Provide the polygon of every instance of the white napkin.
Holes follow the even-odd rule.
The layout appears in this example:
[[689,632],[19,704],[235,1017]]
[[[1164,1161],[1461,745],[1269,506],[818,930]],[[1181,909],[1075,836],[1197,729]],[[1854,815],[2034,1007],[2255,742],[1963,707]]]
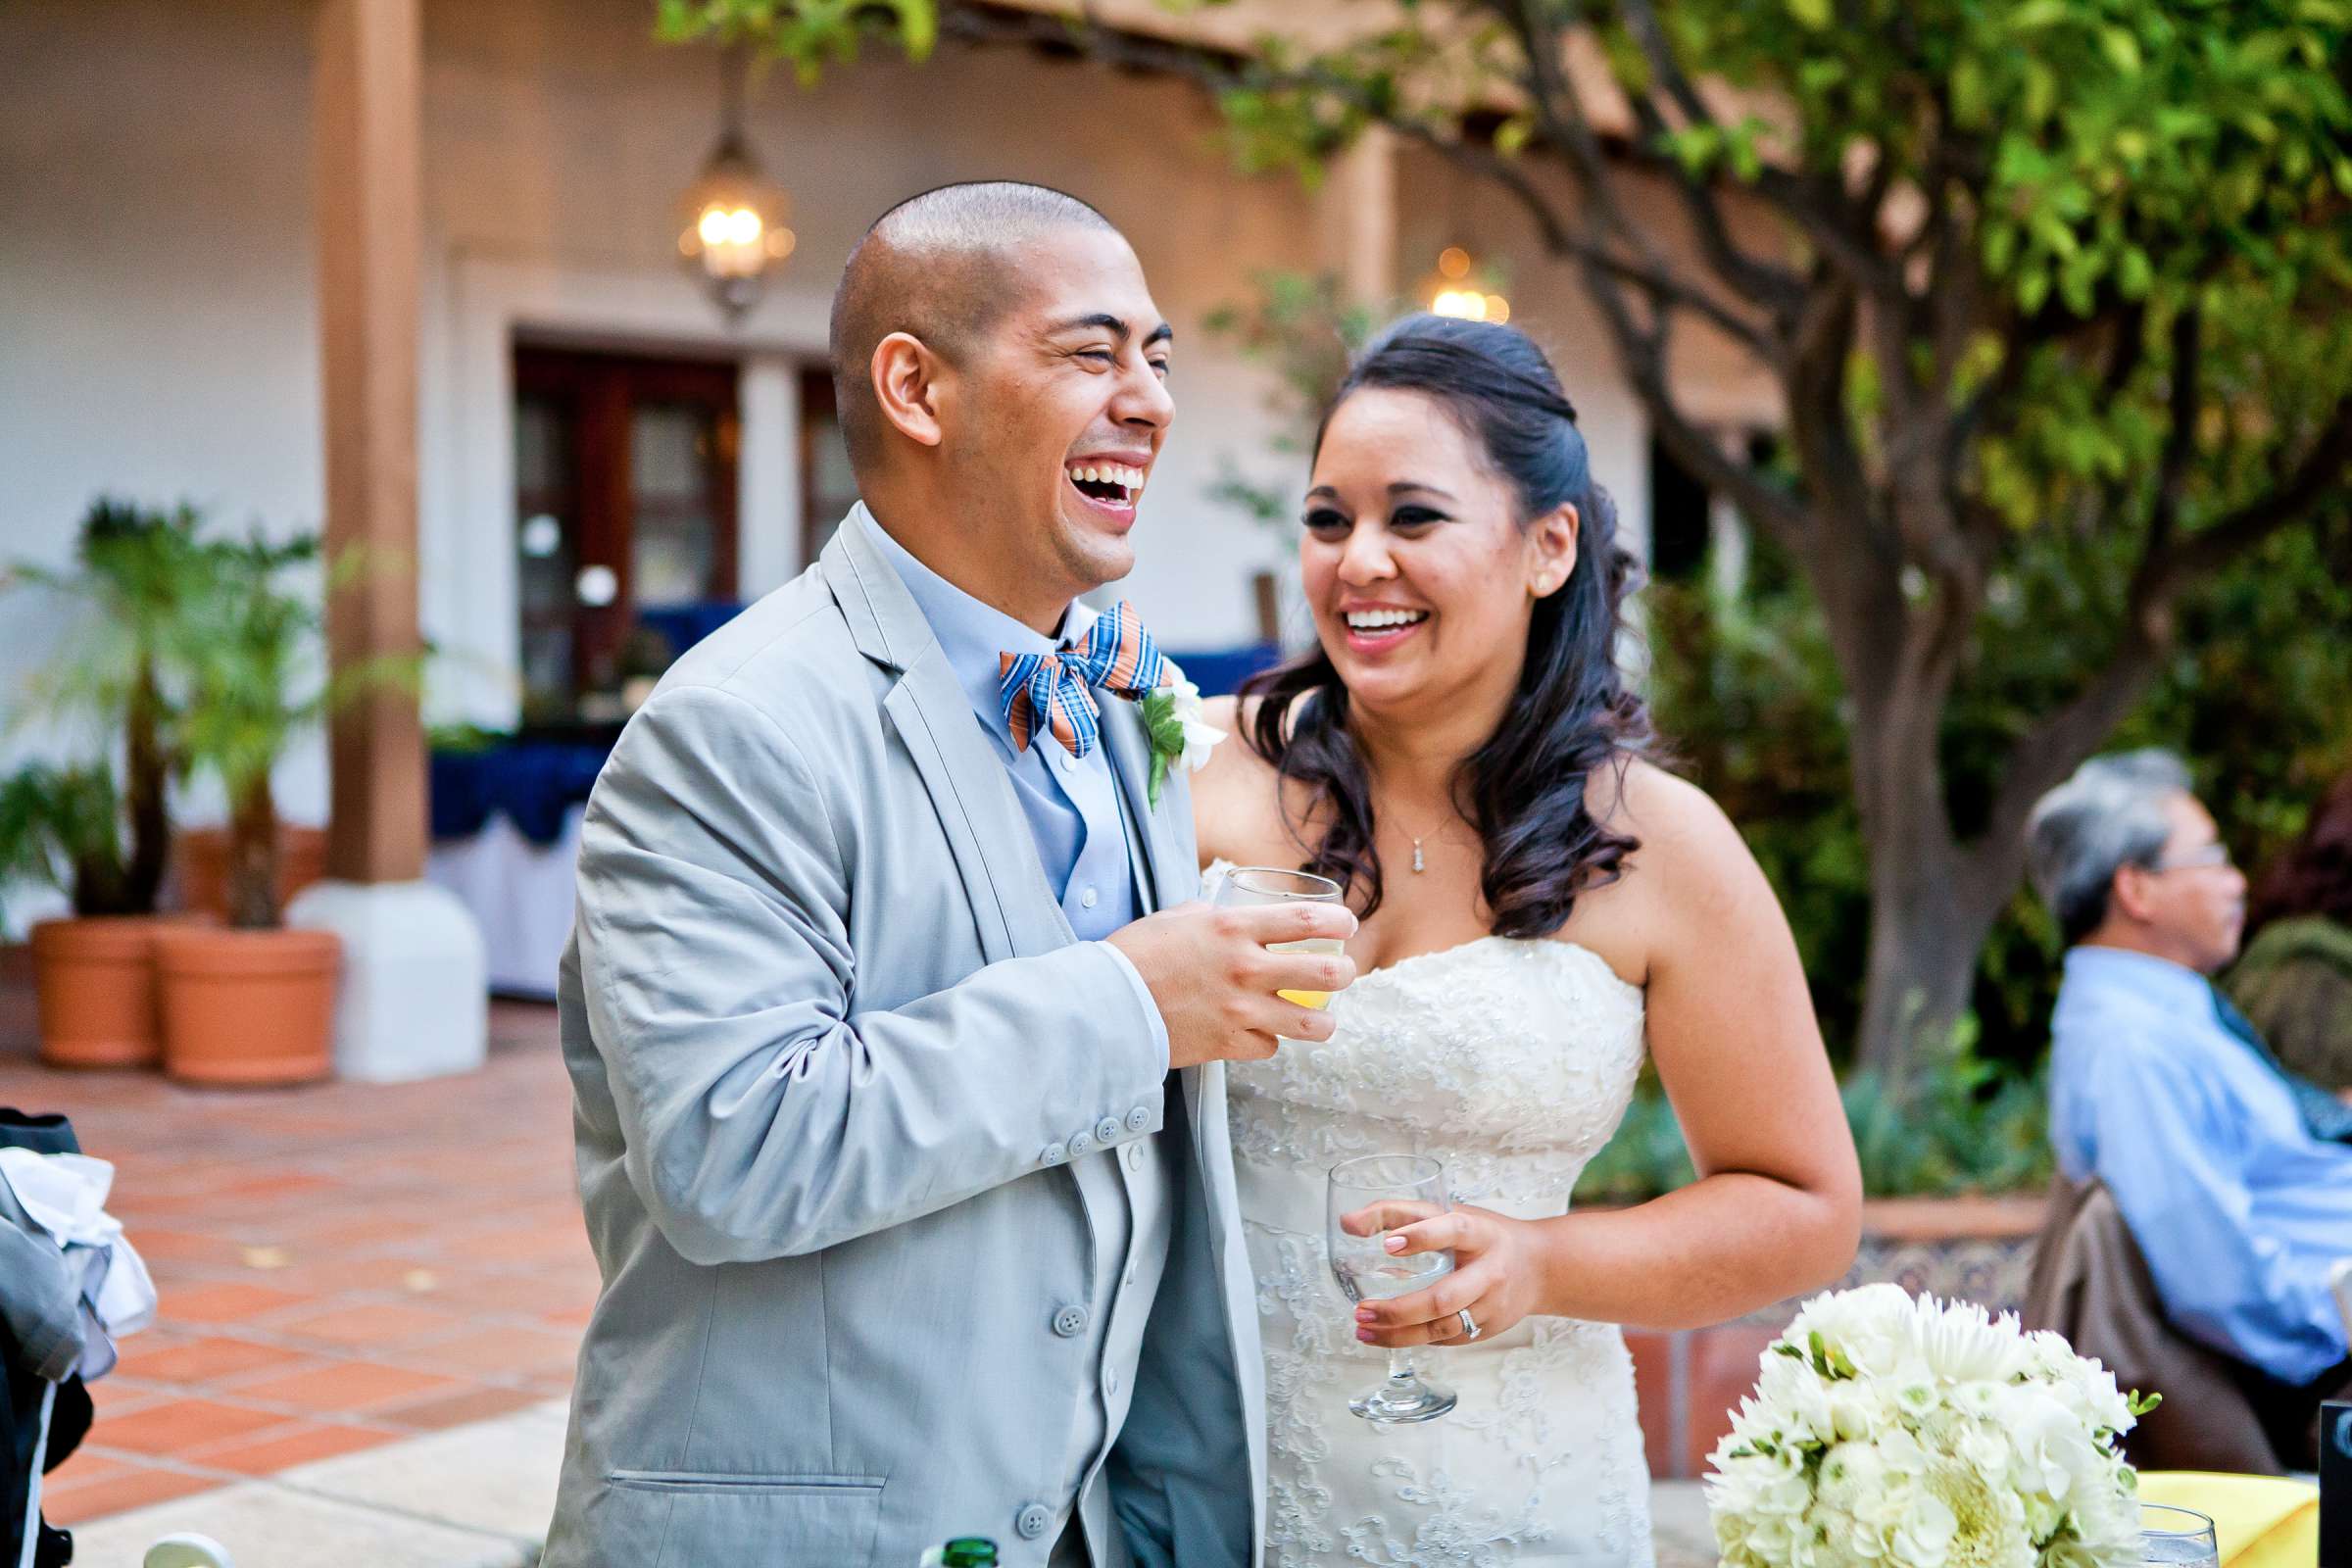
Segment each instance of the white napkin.
[[151,1325],[156,1313],[157,1294],[142,1259],[122,1235],[122,1227],[104,1207],[115,1174],[111,1162],[78,1153],[44,1154],[18,1148],[0,1149],[0,1174],[32,1224],[48,1235],[79,1272],[84,1319],[92,1330],[76,1371],[88,1381],[111,1371],[118,1358],[114,1340]]

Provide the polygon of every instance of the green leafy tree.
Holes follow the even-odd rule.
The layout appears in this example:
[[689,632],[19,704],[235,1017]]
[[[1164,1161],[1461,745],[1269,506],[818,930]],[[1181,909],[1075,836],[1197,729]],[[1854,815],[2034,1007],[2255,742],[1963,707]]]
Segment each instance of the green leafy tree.
[[[1787,908],[1833,1052],[1848,1054],[1862,1014],[1861,979],[1870,927],[1868,851],[1849,788],[1849,734],[1838,713],[1844,697],[1822,613],[1785,554],[1768,543],[1756,551],[1740,592],[1728,594],[1702,570],[1690,581],[1653,584],[1645,593],[1652,699],[1680,768],[1709,790],[1738,821]],[[2240,864],[2257,869],[2291,842],[2331,781],[2352,766],[2352,665],[2334,629],[2352,625],[2352,516],[2334,514],[2316,527],[2281,532],[2232,564],[2183,608],[2178,644],[2146,694],[2109,739],[2114,747],[2161,745],[2182,752]],[[2012,745],[2064,691],[2080,659],[2064,632],[2080,612],[2077,564],[2064,539],[2046,539],[2023,552],[1993,591],[1992,624],[1955,691],[1941,760],[1962,819],[1982,821]],[[1994,922],[1970,992],[1980,1057],[2011,1071],[2029,1070],[2044,1050],[2058,977],[2058,936],[2046,908],[2021,889]]]
[[[1083,20],[948,1],[907,26],[914,9],[712,0],[744,37],[850,17],[904,37],[1077,49],[1112,64],[1187,73],[1218,97],[1246,168],[1311,170],[1376,123],[1519,204],[1547,253],[1575,267],[1660,441],[1794,560],[1817,606],[1840,684],[1870,902],[1860,1051],[1870,1068],[1897,1073],[1919,1042],[1945,1042],[1966,1006],[1981,949],[2020,884],[2022,827],[2033,801],[2108,739],[2176,657],[2196,591],[2232,559],[2341,505],[2352,435],[2352,12],[2337,0],[1406,0],[1337,49],[1272,35],[1245,58],[1114,31]],[[2074,650],[2056,693],[2006,744],[1979,810],[1960,799],[1947,760],[1956,701],[1988,636],[2006,637],[1995,596],[2024,555],[2058,542],[2077,553],[2070,623],[2026,628]],[[1778,386],[1787,416],[1787,470],[1746,463],[1691,414],[1668,369],[1674,344],[1696,331],[1733,344]],[[1684,234],[1666,234],[1642,196],[1673,200]]]
[[847,65],[857,61],[862,43],[878,39],[890,41],[918,61],[928,55],[936,38],[937,11],[931,0],[657,0],[656,37],[667,42],[713,41],[723,45],[746,45],[790,63],[803,82],[813,82],[826,64]]

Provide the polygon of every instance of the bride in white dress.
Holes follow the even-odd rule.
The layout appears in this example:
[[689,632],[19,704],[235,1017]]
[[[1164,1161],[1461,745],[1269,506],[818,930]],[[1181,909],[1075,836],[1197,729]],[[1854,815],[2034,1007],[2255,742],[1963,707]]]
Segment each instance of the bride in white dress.
[[[1517,329],[1417,316],[1396,325],[1352,368],[1319,437],[1299,550],[1320,647],[1210,715],[1237,735],[1194,781],[1203,860],[1305,868],[1342,881],[1362,923],[1348,950],[1360,978],[1331,1000],[1335,1038],[1229,1066],[1231,1123],[1245,1224],[1258,1284],[1271,1422],[1268,1567],[1650,1563],[1647,1477],[1623,1323],[1669,1328],[1718,1321],[1835,1280],[1852,1259],[1860,1205],[1855,1159],[1785,919],[1740,837],[1704,795],[1639,759],[1648,721],[1614,663],[1629,565],[1552,367]],[[1325,1175],[1335,1162],[1364,1152],[1418,1152],[1443,1160],[1456,1207],[1404,1231],[1409,1250],[1453,1250],[1457,1269],[1420,1293],[1352,1309],[1325,1266]],[[1619,1124],[1647,1046],[1682,1124],[1700,1179],[1670,1197],[1620,1213],[1567,1213],[1576,1177]],[[1348,1399],[1382,1381],[1388,1348],[1419,1347],[1420,1370],[1459,1396],[1453,1412],[1424,1424],[1381,1427],[1349,1413]]]

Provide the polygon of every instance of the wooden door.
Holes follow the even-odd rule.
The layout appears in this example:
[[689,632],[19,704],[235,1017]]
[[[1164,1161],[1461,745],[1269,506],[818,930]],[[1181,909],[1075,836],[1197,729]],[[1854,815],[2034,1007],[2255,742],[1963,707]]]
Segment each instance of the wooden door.
[[544,723],[581,716],[583,706],[605,708],[647,656],[630,642],[648,612],[676,611],[736,598],[738,579],[738,368],[734,364],[519,346],[515,351],[516,529],[525,719]]

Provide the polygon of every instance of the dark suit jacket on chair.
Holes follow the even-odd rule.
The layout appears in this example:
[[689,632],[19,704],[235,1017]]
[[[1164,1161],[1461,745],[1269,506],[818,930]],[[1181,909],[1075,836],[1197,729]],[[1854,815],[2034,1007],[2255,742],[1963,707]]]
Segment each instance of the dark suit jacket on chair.
[[2055,1330],[2082,1354],[2096,1358],[2114,1372],[2121,1388],[2161,1393],[2165,1401],[2126,1438],[2131,1459],[2142,1469],[2184,1469],[2262,1474],[2284,1472],[2231,1360],[2179,1333],[2166,1319],[2148,1266],[2108,1191],[2096,1180],[2077,1186],[2061,1176],[2054,1181],[2047,1214],[2036,1243],[2024,1316],[2028,1328]]

